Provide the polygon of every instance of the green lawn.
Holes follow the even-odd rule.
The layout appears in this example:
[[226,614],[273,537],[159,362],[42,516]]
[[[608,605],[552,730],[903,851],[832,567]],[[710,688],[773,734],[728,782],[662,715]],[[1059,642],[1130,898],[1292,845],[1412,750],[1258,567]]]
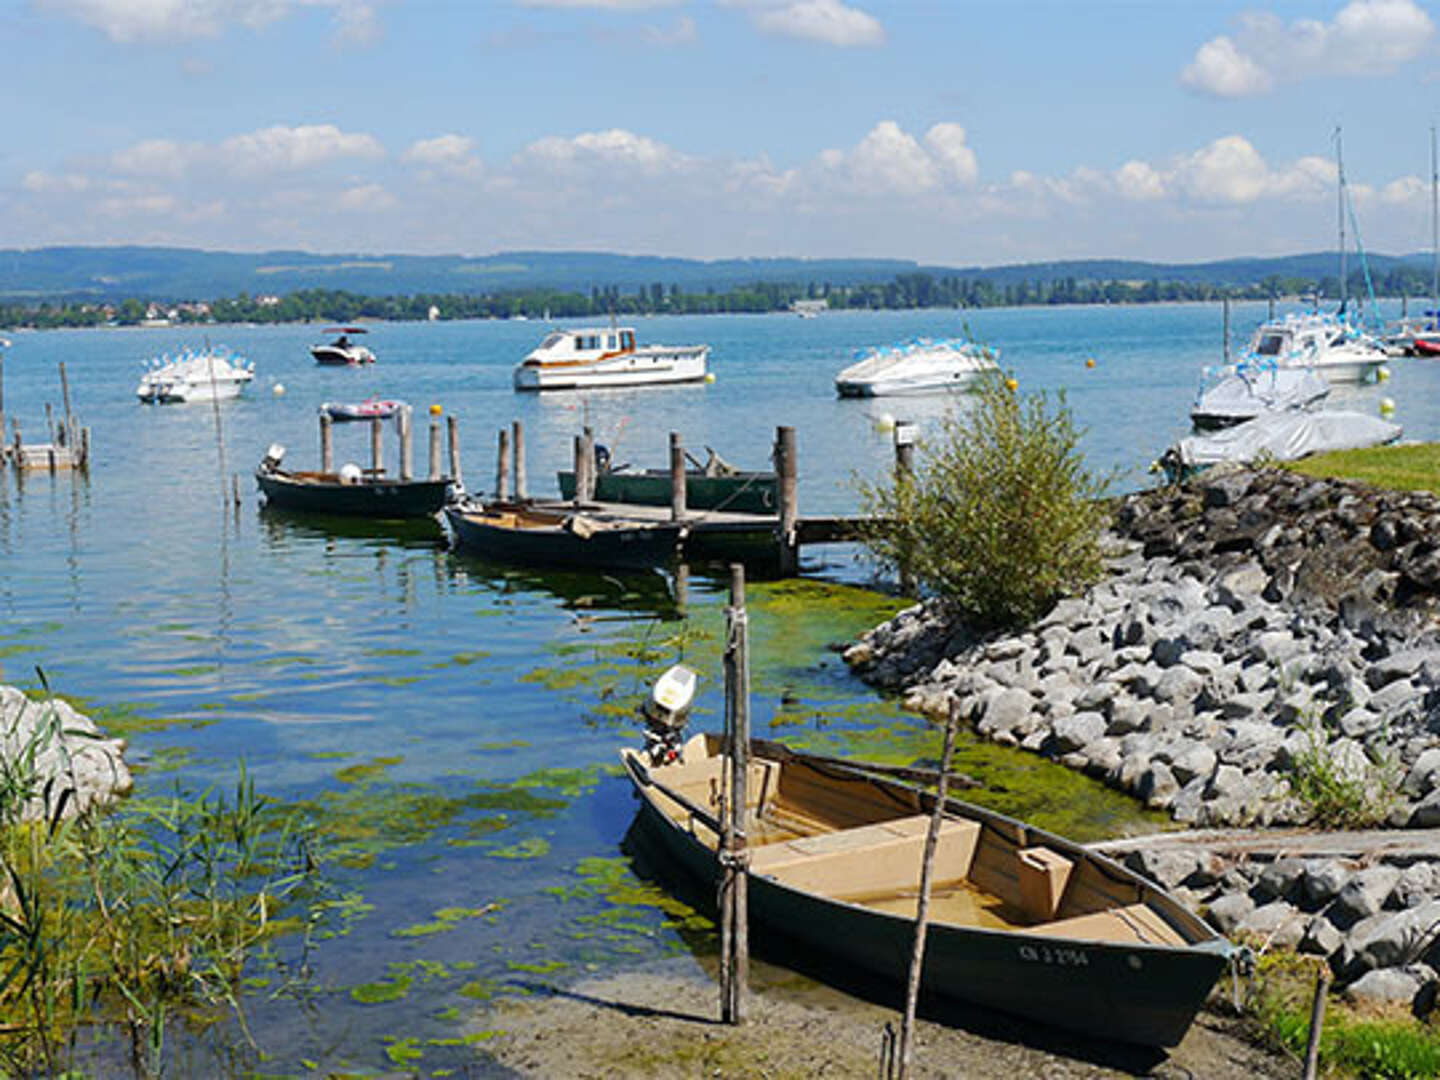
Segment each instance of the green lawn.
[[1424,490],[1440,493],[1440,443],[1414,443],[1321,454],[1288,464],[1287,468],[1309,476],[1353,479],[1379,487],[1397,490]]

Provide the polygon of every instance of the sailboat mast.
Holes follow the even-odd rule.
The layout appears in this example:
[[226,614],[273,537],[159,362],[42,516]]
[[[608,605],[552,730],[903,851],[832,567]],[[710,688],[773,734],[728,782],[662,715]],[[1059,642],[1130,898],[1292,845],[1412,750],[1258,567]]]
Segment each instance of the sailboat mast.
[[1432,124],[1431,129],[1432,209],[1432,280],[1430,322],[1429,328],[1433,330],[1440,322],[1440,167],[1437,162],[1436,126]]
[[1337,174],[1337,211],[1339,246],[1339,265],[1340,279],[1339,284],[1340,304],[1339,309],[1342,314],[1346,313],[1347,289],[1346,241],[1345,234],[1345,180],[1341,136],[1341,127],[1337,125],[1334,133],[1336,152]]

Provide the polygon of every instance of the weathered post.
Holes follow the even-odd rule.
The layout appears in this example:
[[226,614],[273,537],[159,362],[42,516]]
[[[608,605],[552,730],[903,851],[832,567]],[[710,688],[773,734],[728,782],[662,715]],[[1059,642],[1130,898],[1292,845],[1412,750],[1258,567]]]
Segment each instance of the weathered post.
[[[913,481],[914,471],[914,424],[901,421],[896,423],[894,429],[895,481],[897,486],[909,484]],[[913,568],[910,556],[912,553],[907,550],[899,561],[899,586],[904,595],[913,595],[915,591]]]
[[906,1006],[899,1037],[898,1050],[899,1061],[898,1080],[904,1080],[911,1059],[913,1031],[915,1024],[919,991],[922,979],[924,954],[928,925],[934,859],[947,796],[947,781],[952,766],[955,734],[959,719],[959,704],[952,699],[947,717],[936,795],[922,858],[913,946],[907,986]]
[[509,499],[510,460],[510,431],[503,427],[498,430],[497,454],[496,465],[496,496],[501,502]]
[[448,441],[451,481],[458,487],[463,488],[463,478],[461,468],[461,458],[458,434],[458,428],[457,417],[453,416],[447,416]]
[[528,489],[524,429],[522,421],[515,419],[512,423],[512,442],[514,469],[514,493],[516,500],[524,502],[528,497]]
[[798,570],[798,548],[796,530],[798,515],[796,443],[794,428],[789,426],[777,426],[774,459],[777,474],[778,500],[777,544],[778,572],[783,576],[793,576]]
[[1327,964],[1321,964],[1317,976],[1310,1018],[1310,1024],[1302,1076],[1304,1080],[1315,1080],[1318,1074],[1318,1062],[1320,1039],[1322,1033],[1327,993],[1331,979],[1331,973]]
[[13,452],[17,464],[23,461],[23,449],[21,425],[18,419],[13,421]]
[[372,466],[371,471],[373,476],[378,479],[384,475],[383,458],[383,440],[382,419],[377,416],[371,419],[371,456]]
[[88,465],[90,456],[91,434],[91,430],[89,426],[81,427],[80,436],[81,460],[81,467],[88,470]]
[[[6,421],[4,403],[4,363],[3,350],[9,343],[4,339],[0,339],[0,444],[3,444],[6,427]],[[0,462],[3,462],[5,455],[3,448],[0,448]]]
[[688,563],[682,561],[676,565],[674,575],[674,592],[677,611],[683,616],[688,606],[690,570]]
[[239,507],[242,502],[240,487],[239,473],[232,473],[232,502],[235,507]]
[[593,430],[587,426],[580,437],[580,454],[583,465],[583,487],[581,481],[582,474],[577,468],[577,499],[586,503],[594,501],[596,486],[596,469],[595,446]]
[[321,471],[326,474],[334,473],[333,423],[332,419],[327,413],[321,413],[319,419],[321,454]]
[[669,461],[671,492],[671,519],[678,521],[683,519],[687,512],[687,499],[684,450],[680,433],[672,431],[669,435]]
[[400,457],[399,472],[402,481],[409,481],[413,479],[413,467],[412,416],[410,407],[406,406],[398,411],[397,418],[397,425],[400,445],[399,452]]
[[59,360],[58,365],[62,391],[62,399],[64,414],[65,445],[73,449],[75,438],[74,422],[68,379],[65,362]]
[[439,422],[432,414],[429,424],[428,456],[428,477],[432,482],[441,479],[441,440]]
[[726,749],[730,778],[726,812],[722,817],[720,906],[721,914],[721,968],[722,1022],[737,1025],[745,1023],[748,974],[748,909],[747,892],[749,859],[746,830],[749,747],[749,703],[748,620],[745,604],[745,581],[743,564],[732,564],[730,605],[727,609],[727,638],[724,656],[726,696]]
[[1273,321],[1275,317],[1275,300],[1272,295],[1268,300],[1268,321]]
[[52,448],[59,442],[63,441],[57,434],[57,430],[54,423],[52,406],[47,402],[44,406],[46,421],[47,437]]
[[1231,326],[1230,299],[1228,293],[1223,299],[1223,362],[1228,366],[1231,356]]

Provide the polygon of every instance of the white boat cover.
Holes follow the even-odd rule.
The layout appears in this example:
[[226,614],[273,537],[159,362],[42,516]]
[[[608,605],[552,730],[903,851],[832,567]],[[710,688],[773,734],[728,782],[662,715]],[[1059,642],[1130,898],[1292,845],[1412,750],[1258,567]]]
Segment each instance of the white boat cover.
[[1363,413],[1337,412],[1294,412],[1265,415],[1211,435],[1191,436],[1179,440],[1174,449],[1181,466],[1190,472],[1223,462],[1247,463],[1263,456],[1282,461],[1295,460],[1314,453],[1371,447],[1395,441],[1403,432],[1401,426]]
[[1270,365],[1258,370],[1252,365],[1242,364],[1200,395],[1190,417],[1197,423],[1237,423],[1268,413],[1286,412],[1314,407],[1324,400],[1330,388],[1324,376],[1312,368],[1286,368]]

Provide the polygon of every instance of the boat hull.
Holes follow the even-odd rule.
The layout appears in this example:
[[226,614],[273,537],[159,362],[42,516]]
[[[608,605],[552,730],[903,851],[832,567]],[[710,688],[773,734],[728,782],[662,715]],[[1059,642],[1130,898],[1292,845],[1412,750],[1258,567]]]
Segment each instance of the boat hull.
[[339,347],[331,345],[318,345],[311,348],[310,352],[317,364],[324,366],[354,366],[375,362],[375,355],[366,347]]
[[355,483],[342,483],[337,474],[293,473],[261,469],[256,472],[257,483],[268,505],[290,510],[317,514],[389,519],[426,517],[439,511],[448,500],[451,486],[448,480],[363,479]]
[[[1188,944],[1119,942],[978,927],[932,920],[928,928],[922,986],[927,995],[991,1008],[1093,1037],[1152,1046],[1173,1046],[1181,1040],[1227,962],[1230,946],[1153,886],[1118,865],[1059,838],[957,800],[950,800],[946,809],[957,818],[987,822],[1028,844],[1042,844],[1116,882],[1130,880],[1150,911],[1185,929]],[[887,985],[898,1000],[904,993],[914,935],[913,917],[811,892],[752,868],[763,863],[764,846],[751,848],[753,862],[747,885],[749,918],[757,941],[775,940],[792,953],[797,949],[841,971],[861,971]],[[647,770],[634,750],[621,755],[642,805],[636,823],[644,843],[696,886],[697,896],[712,896],[719,868],[704,825],[685,826],[661,808],[650,778],[666,769]],[[930,802],[905,786],[870,777],[863,782],[874,787],[894,786],[919,809]],[[782,793],[787,782],[783,775],[775,784]],[[835,834],[815,838],[828,842]]]
[[219,380],[213,382],[140,385],[136,392],[139,402],[147,404],[178,404],[209,401],[228,400],[237,398],[248,383],[249,379],[237,381]]
[[[693,472],[686,472],[686,507],[695,510],[720,510],[760,514],[775,514],[777,506],[777,479],[774,473],[745,473],[727,476],[708,476]],[[671,500],[671,479],[668,471],[648,470],[637,472],[609,472],[596,475],[594,498],[598,501],[669,507]],[[562,499],[574,499],[575,477],[572,470],[561,470],[556,474]]]
[[445,517],[458,546],[493,561],[543,566],[600,567],[619,569],[648,570],[672,561],[678,548],[681,532],[679,525],[639,523],[624,527],[598,529],[587,536],[558,524],[564,515],[557,515],[557,524],[546,528],[510,528],[494,515],[446,507]]
[[835,383],[838,396],[845,398],[866,398],[886,396],[897,396],[968,390],[983,376],[983,372],[968,372],[957,374],[908,378],[886,379],[857,379],[837,377]]
[[687,346],[672,349],[649,347],[596,360],[537,364],[523,362],[514,369],[513,382],[517,391],[565,390],[701,382],[707,377],[708,346]]

